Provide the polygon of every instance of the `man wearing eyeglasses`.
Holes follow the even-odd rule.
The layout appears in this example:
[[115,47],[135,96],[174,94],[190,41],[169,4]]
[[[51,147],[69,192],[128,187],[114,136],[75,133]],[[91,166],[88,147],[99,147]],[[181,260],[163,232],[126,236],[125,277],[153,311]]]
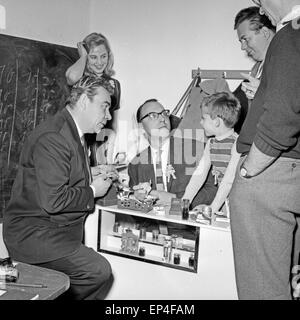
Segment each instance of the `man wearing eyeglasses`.
[[[181,139],[170,136],[171,127],[169,116],[169,110],[167,110],[155,99],[150,99],[143,103],[137,111],[137,122],[142,125],[149,143],[149,147],[144,150],[133,159],[129,165],[128,170],[130,188],[143,183],[149,183],[152,189],[150,194],[158,198],[158,203],[166,203],[170,204],[172,198],[176,197],[181,198],[189,181],[198,161],[202,154],[201,150],[197,150],[196,141],[191,139]],[[199,204],[209,204],[213,199],[217,190],[214,184],[213,176],[210,174],[204,187],[195,198],[192,204],[193,207]],[[158,184],[158,174],[161,168],[162,178]],[[161,155],[161,159],[157,158]],[[159,170],[157,165],[159,162]]]
[[300,19],[300,0],[262,0],[254,2],[260,6],[260,14],[266,14],[277,28],[277,32],[268,49],[266,56],[260,85],[252,102],[251,107],[237,141],[237,151],[242,154],[230,196],[231,224],[235,266],[238,294],[240,299],[291,299],[291,293],[294,283],[290,282],[291,260],[294,234],[296,227],[296,220],[300,214],[300,60],[300,30],[298,26]]

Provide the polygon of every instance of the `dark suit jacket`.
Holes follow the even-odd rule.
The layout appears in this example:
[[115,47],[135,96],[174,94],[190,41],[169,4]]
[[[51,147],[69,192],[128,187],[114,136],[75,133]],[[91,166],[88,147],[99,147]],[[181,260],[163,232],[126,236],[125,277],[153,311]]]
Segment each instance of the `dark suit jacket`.
[[[204,146],[193,139],[183,139],[171,137],[170,140],[169,161],[168,163],[172,165],[175,170],[176,179],[170,178],[170,181],[167,186],[167,191],[176,194],[177,198],[181,198],[190,179],[192,174],[202,155]],[[154,167],[152,163],[151,151],[150,146],[134,158],[128,166],[129,186],[132,187],[139,183],[152,181],[152,189],[156,189],[155,176]],[[204,185],[194,199],[191,205],[192,208],[199,204],[210,204],[216,194],[217,188],[214,184],[214,180],[211,171]]]
[[24,145],[21,155],[17,174],[14,183],[10,200],[4,214],[3,227],[4,240],[9,252],[13,259],[29,263],[39,263],[53,260],[68,255],[76,250],[82,242],[84,221],[87,212],[94,208],[93,190],[89,187],[87,164],[84,157],[84,153],[75,123],[68,110],[64,109],[37,127],[28,138]]
[[246,95],[242,89],[242,82],[235,90],[233,93],[238,100],[240,101],[241,107],[241,111],[239,119],[235,125],[234,128],[235,132],[240,133],[241,129],[246,117],[247,113],[248,113],[249,101]]
[[[240,116],[238,121],[235,125],[234,128],[235,132],[240,133],[243,124],[246,118],[248,111],[249,107],[250,109],[251,102],[247,97],[244,91],[241,89],[242,87],[243,82],[248,82],[245,80],[241,82],[241,83],[233,92],[236,98],[240,101],[241,107],[241,111]],[[254,66],[252,67],[251,72],[251,76],[255,77],[258,72],[261,62],[256,62]]]

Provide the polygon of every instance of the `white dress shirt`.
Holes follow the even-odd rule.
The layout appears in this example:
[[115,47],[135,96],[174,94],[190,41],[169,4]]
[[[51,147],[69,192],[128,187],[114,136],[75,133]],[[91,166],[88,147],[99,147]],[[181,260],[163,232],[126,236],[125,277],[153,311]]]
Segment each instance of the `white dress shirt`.
[[[161,148],[162,149],[161,160],[164,188],[166,192],[167,190],[167,182],[166,171],[168,163],[169,155],[169,151],[170,141],[169,137],[164,143]],[[151,152],[152,161],[154,168],[155,176],[156,174],[156,162],[158,151],[158,150],[150,146]]]
[[[78,124],[70,112],[69,112],[73,119],[75,123],[78,133],[78,135],[79,135],[82,146],[84,147],[84,135]],[[95,193],[96,191],[94,186],[90,185],[91,189],[92,187],[94,197],[95,197]],[[90,156],[90,152],[88,151],[89,152],[88,156]]]
[[[297,18],[300,17],[300,5],[295,5],[290,12],[277,24],[276,28],[276,32],[277,32],[285,26],[286,22],[288,22]],[[299,30],[300,25],[297,25]]]

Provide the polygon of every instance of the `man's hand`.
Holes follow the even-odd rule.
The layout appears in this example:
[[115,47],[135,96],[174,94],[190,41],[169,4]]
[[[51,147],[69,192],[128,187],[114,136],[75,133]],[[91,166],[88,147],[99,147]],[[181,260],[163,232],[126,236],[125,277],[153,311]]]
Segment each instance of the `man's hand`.
[[99,174],[93,181],[91,185],[95,188],[95,198],[99,197],[103,197],[107,192],[109,188],[112,183],[112,180],[106,177],[107,176],[103,174]]
[[164,191],[152,190],[150,194],[151,195],[159,199],[157,201],[156,203],[159,205],[169,205],[171,204],[171,200],[172,198],[176,198],[176,196],[175,194]]
[[95,179],[100,175],[106,176],[106,177],[111,179],[113,181],[117,180],[119,177],[118,171],[116,170],[114,165],[97,165],[99,166],[91,167],[92,176],[94,180]]
[[151,190],[151,183],[149,182],[142,182],[144,183],[140,183],[137,185],[133,186],[133,188],[132,189],[136,191],[142,192],[148,194]]
[[242,85],[241,89],[244,91],[248,99],[252,100],[253,99],[260,84],[260,80],[249,75],[250,74],[241,73],[241,74],[245,79],[249,81],[250,82],[243,82]]
[[143,190],[137,190],[135,191],[134,192],[134,196],[137,200],[142,201],[144,201],[147,196],[147,193]]
[[275,158],[267,155],[262,152],[256,147],[255,143],[252,144],[252,145],[249,153],[242,165],[247,171],[247,173],[250,177],[255,176],[259,174],[263,171],[277,159]]
[[147,197],[151,190],[151,183],[149,182],[142,182],[144,183],[140,183],[137,185],[133,186],[134,194],[135,198],[139,200],[140,201],[145,201],[143,200]]

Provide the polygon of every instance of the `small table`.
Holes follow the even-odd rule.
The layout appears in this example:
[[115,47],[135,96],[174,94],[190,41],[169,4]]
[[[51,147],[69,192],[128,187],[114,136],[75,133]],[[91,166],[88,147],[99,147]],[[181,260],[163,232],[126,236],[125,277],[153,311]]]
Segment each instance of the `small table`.
[[56,298],[63,293],[68,289],[70,285],[70,281],[68,276],[61,272],[20,262],[16,262],[16,266],[19,272],[19,277],[16,283],[25,284],[42,284],[46,286],[45,288],[26,287],[16,286],[12,286],[4,284],[0,284],[0,292],[5,291],[4,295],[0,295],[0,300],[52,300]]

